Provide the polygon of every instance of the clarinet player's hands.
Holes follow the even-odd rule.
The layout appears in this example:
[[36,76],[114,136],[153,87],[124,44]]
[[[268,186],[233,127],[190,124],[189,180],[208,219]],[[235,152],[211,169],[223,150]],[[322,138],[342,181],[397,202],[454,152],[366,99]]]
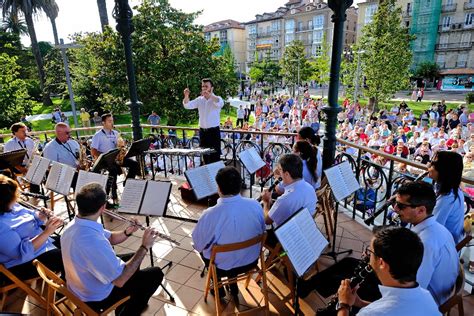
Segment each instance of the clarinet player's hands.
[[341,284],[338,290],[338,298],[340,303],[350,305],[348,306],[353,306],[355,303],[358,297],[356,293],[358,286],[353,289],[351,289],[350,282],[349,278],[341,281]]

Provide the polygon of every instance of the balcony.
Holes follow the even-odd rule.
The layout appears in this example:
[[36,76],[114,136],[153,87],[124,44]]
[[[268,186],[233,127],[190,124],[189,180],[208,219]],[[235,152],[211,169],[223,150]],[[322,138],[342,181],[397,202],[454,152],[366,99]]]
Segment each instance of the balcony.
[[443,13],[452,12],[456,11],[457,5],[457,3],[453,3],[453,4],[442,5],[441,12]]
[[468,50],[472,48],[472,42],[462,42],[460,43],[452,43],[440,44],[436,44],[435,49],[438,50]]
[[273,36],[274,35],[270,32],[262,32],[258,33],[256,37],[259,38],[264,38]]
[[469,2],[465,2],[464,5],[464,10],[474,10],[474,1],[473,3]]
[[465,26],[463,22],[459,23],[451,23],[447,25],[439,25],[438,28],[438,32],[445,32],[458,31],[471,27],[469,26]]
[[412,10],[410,9],[411,10],[406,10],[402,11],[402,17],[404,18],[408,18],[412,16]]
[[467,61],[457,61],[455,65],[455,68],[466,68],[467,64]]

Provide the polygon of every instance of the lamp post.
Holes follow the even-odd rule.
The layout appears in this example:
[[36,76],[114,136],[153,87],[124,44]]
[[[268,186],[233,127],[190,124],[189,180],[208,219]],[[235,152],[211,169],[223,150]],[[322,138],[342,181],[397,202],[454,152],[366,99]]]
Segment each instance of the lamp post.
[[122,41],[124,45],[127,73],[130,97],[130,101],[126,104],[131,108],[132,120],[133,139],[136,140],[142,139],[142,130],[140,124],[140,107],[142,104],[138,99],[135,74],[132,56],[131,38],[131,34],[134,30],[132,19],[133,13],[128,3],[128,0],[115,0],[115,6],[113,12],[113,16],[117,22],[116,29],[121,35]]
[[331,58],[330,77],[328,96],[328,105],[322,109],[326,113],[327,121],[324,141],[323,162],[323,168],[325,169],[332,166],[335,157],[336,147],[336,132],[337,114],[341,111],[341,107],[338,104],[338,99],[339,81],[340,69],[344,27],[344,22],[346,19],[346,11],[352,4],[354,0],[328,0],[328,5],[334,13],[332,16],[332,21],[334,25],[333,46]]

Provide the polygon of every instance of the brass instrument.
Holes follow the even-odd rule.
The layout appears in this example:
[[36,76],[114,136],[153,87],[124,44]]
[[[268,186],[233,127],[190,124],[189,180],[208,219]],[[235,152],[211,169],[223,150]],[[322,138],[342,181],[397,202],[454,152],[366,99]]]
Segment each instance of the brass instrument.
[[87,148],[81,141],[78,142],[80,147],[78,161],[78,168],[81,170],[88,171],[90,168],[92,164],[92,160],[88,158],[87,152]]
[[123,161],[128,151],[128,149],[126,145],[126,141],[121,137],[120,136],[117,140],[117,148],[121,150],[120,151],[116,157],[116,163],[120,166],[124,165],[123,164]]

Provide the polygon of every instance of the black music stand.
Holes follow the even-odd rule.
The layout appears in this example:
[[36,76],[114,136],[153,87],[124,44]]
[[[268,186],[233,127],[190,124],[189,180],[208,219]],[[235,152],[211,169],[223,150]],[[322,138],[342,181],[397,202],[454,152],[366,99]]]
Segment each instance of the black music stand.
[[[255,173],[266,165],[265,163],[257,152],[254,147],[248,149],[239,153],[238,157],[240,161],[249,174],[250,180],[250,198],[252,198],[252,194],[254,181],[255,177]],[[245,177],[242,177],[244,181]]]
[[25,156],[27,152],[26,149],[19,149],[21,150],[17,150],[4,153],[0,154],[0,169],[8,169],[12,171],[14,173],[20,173],[20,171],[15,167],[22,165]]
[[92,167],[90,171],[96,173],[100,173],[103,169],[107,169],[110,166],[114,165],[115,163],[116,158],[120,151],[121,150],[116,148],[111,150],[106,153],[101,154],[97,159],[97,160]]
[[148,138],[146,138],[133,142],[127,153],[124,159],[134,157],[141,155],[146,151],[148,151],[151,143],[151,140]]

